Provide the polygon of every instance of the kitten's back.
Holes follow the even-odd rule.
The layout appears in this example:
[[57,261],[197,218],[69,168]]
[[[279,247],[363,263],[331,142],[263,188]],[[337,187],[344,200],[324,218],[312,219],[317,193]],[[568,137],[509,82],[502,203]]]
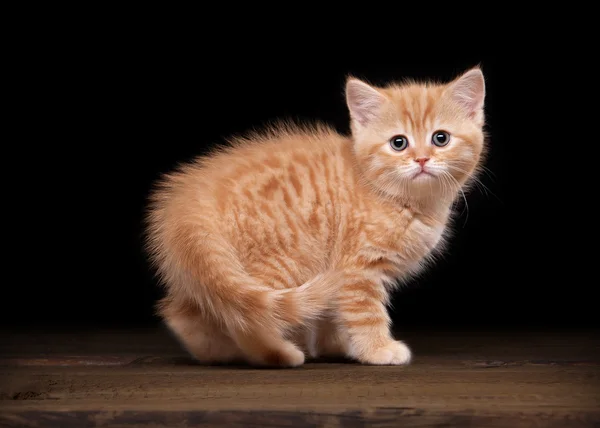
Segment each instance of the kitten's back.
[[[181,167],[177,172],[165,176],[152,194],[148,218],[148,247],[151,258],[169,293],[159,304],[160,314],[185,343],[193,343],[194,324],[201,317],[206,325],[224,326],[212,334],[224,343],[233,338],[249,358],[262,364],[276,359],[277,364],[300,365],[305,357],[295,346],[283,340],[282,335],[287,329],[315,318],[329,308],[341,284],[339,272],[328,271],[323,264],[330,221],[323,207],[327,198],[340,194],[339,182],[348,171],[345,152],[349,149],[345,138],[326,128],[305,129],[286,126],[231,141],[230,145]],[[248,334],[262,339],[246,341]],[[286,269],[291,273],[289,278],[281,276]]]

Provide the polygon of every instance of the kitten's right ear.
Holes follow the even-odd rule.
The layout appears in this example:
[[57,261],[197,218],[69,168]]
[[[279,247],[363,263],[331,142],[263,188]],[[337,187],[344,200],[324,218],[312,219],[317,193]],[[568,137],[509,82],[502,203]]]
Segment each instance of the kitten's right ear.
[[349,109],[352,120],[358,125],[362,127],[367,126],[373,119],[377,117],[386,99],[384,95],[377,90],[361,80],[354,78],[349,78],[346,83],[346,88],[345,92],[347,105]]

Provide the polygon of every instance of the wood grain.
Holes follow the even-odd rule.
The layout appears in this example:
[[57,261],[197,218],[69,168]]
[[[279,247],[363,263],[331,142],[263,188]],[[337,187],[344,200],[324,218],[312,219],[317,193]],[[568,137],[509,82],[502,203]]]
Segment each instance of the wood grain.
[[146,330],[58,332],[3,332],[0,337],[0,426],[38,427],[129,426],[203,426],[261,427],[284,426],[378,427],[399,426],[415,427],[434,426],[484,427],[600,427],[600,342],[595,332],[411,332],[402,334],[417,355],[413,365],[406,367],[368,367],[345,361],[318,360],[294,370],[255,369],[244,366],[198,366],[188,358],[170,336],[160,329]]

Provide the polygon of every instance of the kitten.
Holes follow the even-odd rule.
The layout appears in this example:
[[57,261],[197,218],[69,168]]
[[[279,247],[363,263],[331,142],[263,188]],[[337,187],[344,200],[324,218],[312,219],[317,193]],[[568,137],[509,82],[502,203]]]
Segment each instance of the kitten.
[[455,198],[474,177],[484,155],[484,76],[478,67],[447,83],[406,83],[377,88],[355,78],[347,79],[345,93],[351,121],[351,137],[344,136],[321,124],[308,129],[286,124],[243,138],[235,138],[230,144],[163,177],[151,194],[147,222],[147,247],[152,261],[166,288],[166,297],[158,303],[158,313],[190,353],[201,362],[207,363],[243,360],[254,365],[290,367],[302,365],[308,356],[345,356],[365,364],[384,365],[408,364],[412,358],[410,348],[392,337],[386,305],[397,281],[405,281],[420,271],[436,252],[440,251]]

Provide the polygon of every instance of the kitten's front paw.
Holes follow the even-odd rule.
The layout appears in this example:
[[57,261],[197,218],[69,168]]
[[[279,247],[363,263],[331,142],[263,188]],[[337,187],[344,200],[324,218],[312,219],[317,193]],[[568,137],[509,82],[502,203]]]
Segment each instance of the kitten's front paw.
[[375,350],[369,355],[362,359],[364,364],[379,365],[402,365],[409,364],[411,360],[412,354],[407,345],[400,341],[392,341],[384,346]]

